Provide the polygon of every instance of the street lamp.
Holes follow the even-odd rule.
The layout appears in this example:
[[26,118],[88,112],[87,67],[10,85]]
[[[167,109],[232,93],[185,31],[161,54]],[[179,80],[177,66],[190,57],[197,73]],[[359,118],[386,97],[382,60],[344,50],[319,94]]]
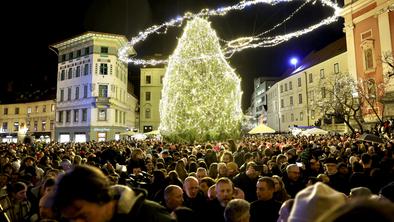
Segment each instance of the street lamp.
[[290,59],[290,62],[294,67],[295,70],[298,62],[298,59],[294,57]]

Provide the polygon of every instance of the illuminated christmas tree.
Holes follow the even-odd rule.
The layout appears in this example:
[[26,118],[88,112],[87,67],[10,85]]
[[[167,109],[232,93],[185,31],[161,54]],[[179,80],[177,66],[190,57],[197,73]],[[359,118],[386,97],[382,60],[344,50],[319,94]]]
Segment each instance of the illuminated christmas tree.
[[161,121],[159,129],[161,134],[166,138],[172,141],[183,141],[188,142],[197,141],[220,140],[239,137],[240,131],[240,127],[242,115],[241,104],[242,93],[240,87],[240,79],[229,65],[223,55],[220,47],[219,40],[214,30],[210,27],[210,23],[206,20],[201,18],[195,18],[186,25],[183,35],[179,40],[178,45],[173,54],[170,56],[168,65],[163,82],[162,98],[160,102],[160,111]]

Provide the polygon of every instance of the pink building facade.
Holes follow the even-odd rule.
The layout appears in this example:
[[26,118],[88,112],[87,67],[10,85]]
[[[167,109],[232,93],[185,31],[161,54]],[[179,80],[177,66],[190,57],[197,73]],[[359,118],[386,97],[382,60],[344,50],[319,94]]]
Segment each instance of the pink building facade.
[[[387,63],[387,56],[392,61],[394,50],[394,0],[345,0],[345,5],[341,15],[345,18],[344,29],[346,36],[349,72],[358,81],[364,92],[372,102],[375,110],[381,118],[389,118],[394,117],[394,76],[390,78],[388,76],[393,70]],[[370,105],[364,102],[363,112],[364,119],[368,122],[375,122],[377,118]]]

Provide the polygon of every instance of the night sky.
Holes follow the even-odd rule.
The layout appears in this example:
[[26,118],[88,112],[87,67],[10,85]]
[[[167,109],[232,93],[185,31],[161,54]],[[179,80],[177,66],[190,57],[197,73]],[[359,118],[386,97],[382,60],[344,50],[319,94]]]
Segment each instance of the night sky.
[[[1,77],[0,101],[4,103],[15,101],[14,96],[36,90],[55,89],[56,85],[57,61],[57,55],[47,46],[88,31],[106,32],[125,35],[129,39],[148,27],[155,24],[159,24],[183,14],[187,11],[197,12],[206,7],[215,8],[234,4],[238,2],[233,0],[139,0],[61,0],[57,1],[15,1],[3,9],[13,13],[2,14],[3,28],[3,56],[7,56]],[[243,102],[244,111],[250,104],[250,96],[253,90],[253,78],[260,76],[281,76],[287,69],[292,68],[288,61],[291,56],[297,56],[301,59],[312,51],[320,49],[329,43],[343,36],[343,19],[298,38],[272,48],[262,48],[245,50],[228,59],[230,64],[242,78]],[[215,17],[210,19],[211,24],[221,39],[229,40],[242,36],[248,36],[260,33],[270,28],[284,19],[299,6],[300,2],[283,3],[275,7],[260,5],[238,12],[231,13],[225,17]],[[156,53],[166,56],[170,55],[176,46],[177,39],[182,33],[182,28],[172,29],[165,35],[154,35],[135,47],[139,57],[149,57]],[[308,6],[284,26],[279,27],[272,35],[288,33],[313,24],[322,19],[331,15],[331,11],[318,5]],[[139,74],[138,67],[129,65],[129,78],[137,90],[139,86]],[[139,95],[139,90],[134,93]]]

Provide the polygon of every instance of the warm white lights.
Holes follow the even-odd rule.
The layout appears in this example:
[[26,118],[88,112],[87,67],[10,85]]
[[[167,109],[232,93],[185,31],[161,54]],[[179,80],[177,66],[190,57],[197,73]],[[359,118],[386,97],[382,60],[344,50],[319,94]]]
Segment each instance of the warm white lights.
[[[179,39],[175,52],[170,56],[168,65],[163,81],[162,98],[160,102],[160,125],[159,130],[162,135],[170,141],[198,141],[219,140],[239,137],[242,116],[241,103],[242,92],[240,85],[240,79],[227,62],[221,51],[218,37],[207,20],[197,17],[187,23],[183,36]],[[214,58],[210,55],[216,55]]]
[[[237,52],[250,48],[265,47],[270,47],[275,46],[291,39],[299,37],[325,25],[331,24],[336,21],[340,15],[341,8],[337,4],[330,1],[330,0],[306,0],[303,4],[289,16],[280,23],[268,30],[253,36],[247,36],[228,41],[222,41],[225,43],[222,47],[222,53],[226,56],[230,56]],[[272,6],[282,2],[291,2],[296,0],[252,0],[248,1],[242,1],[232,6],[218,8],[216,9],[202,9],[199,13],[193,14],[189,12],[182,16],[179,16],[160,25],[154,25],[141,32],[136,36],[132,38],[130,42],[119,50],[119,57],[123,62],[132,63],[136,65],[151,65],[166,64],[168,60],[155,60],[153,59],[147,60],[136,58],[129,58],[129,51],[138,43],[142,43],[150,34],[165,34],[168,28],[175,27],[180,27],[185,20],[187,21],[197,17],[208,18],[212,16],[223,16],[232,11],[238,10],[239,11],[247,7],[259,4],[268,4]],[[303,7],[309,3],[314,4],[318,1],[323,5],[331,8],[335,11],[332,16],[328,17],[317,23],[306,28],[287,34],[274,36],[264,36],[290,19]],[[221,55],[203,55],[209,58]],[[196,58],[191,58],[191,60],[199,59],[202,57]]]

